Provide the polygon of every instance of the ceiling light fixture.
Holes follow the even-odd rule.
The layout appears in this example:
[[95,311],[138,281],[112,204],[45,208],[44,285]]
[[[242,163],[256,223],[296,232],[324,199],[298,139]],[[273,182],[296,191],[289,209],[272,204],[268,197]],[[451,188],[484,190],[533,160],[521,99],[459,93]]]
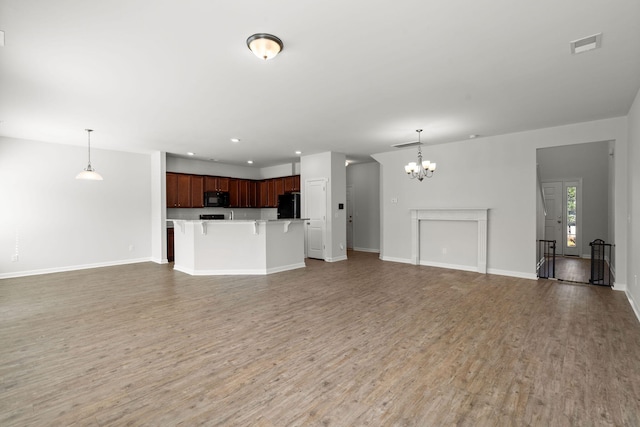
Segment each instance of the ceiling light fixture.
[[409,162],[404,168],[406,173],[410,175],[410,178],[414,179],[416,178],[421,182],[425,177],[430,179],[433,175],[436,168],[436,163],[432,163],[428,160],[423,161],[422,157],[420,136],[422,131],[422,129],[415,130],[418,134],[418,162]]
[[241,141],[240,140],[239,138],[231,138],[231,142],[237,143]]
[[195,154],[194,152],[187,152],[187,155],[192,156],[196,155]]
[[90,155],[90,133],[94,130],[90,129],[85,129],[88,134],[88,164],[86,168],[75,176],[76,179],[91,180],[103,180],[102,176],[95,171],[91,164]]
[[253,164],[253,161],[252,160],[248,160],[247,163],[249,164]]
[[300,155],[303,153],[300,151],[296,151],[295,153],[296,155]]
[[283,43],[279,38],[273,35],[264,33],[258,33],[251,36],[247,39],[247,47],[258,57],[265,60],[271,59],[283,50]]

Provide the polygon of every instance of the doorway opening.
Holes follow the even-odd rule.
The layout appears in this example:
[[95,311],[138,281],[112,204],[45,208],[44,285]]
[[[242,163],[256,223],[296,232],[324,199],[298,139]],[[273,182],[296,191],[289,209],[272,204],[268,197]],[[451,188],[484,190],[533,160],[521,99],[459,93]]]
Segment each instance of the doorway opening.
[[[608,242],[615,229],[613,204],[614,184],[613,140],[537,149],[538,180],[537,215],[537,265],[538,277],[548,277],[571,282],[588,283],[592,280],[592,248],[590,243],[598,240]],[[610,256],[607,260],[608,267],[612,261]]]

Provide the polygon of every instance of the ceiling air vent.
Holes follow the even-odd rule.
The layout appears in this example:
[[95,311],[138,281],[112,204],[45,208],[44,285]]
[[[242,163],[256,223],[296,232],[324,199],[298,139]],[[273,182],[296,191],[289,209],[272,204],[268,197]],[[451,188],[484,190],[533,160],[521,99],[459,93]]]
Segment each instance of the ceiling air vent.
[[414,142],[409,142],[393,144],[390,146],[397,148],[403,148],[415,146],[423,144],[419,141],[412,141]]
[[571,54],[577,54],[596,49],[601,47],[602,33],[599,33],[594,35],[570,42]]

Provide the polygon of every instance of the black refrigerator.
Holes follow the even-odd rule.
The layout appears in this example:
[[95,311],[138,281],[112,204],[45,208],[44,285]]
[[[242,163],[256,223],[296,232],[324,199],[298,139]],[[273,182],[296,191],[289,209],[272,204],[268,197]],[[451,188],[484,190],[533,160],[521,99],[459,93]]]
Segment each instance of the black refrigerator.
[[278,195],[278,219],[295,218],[300,218],[300,193],[288,193],[290,194]]

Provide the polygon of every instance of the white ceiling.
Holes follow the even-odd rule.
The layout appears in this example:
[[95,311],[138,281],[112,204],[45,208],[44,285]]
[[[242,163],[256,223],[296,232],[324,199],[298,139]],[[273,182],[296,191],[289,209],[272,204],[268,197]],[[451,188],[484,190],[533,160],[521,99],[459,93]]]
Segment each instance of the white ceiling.
[[[640,86],[640,0],[549,0],[527,1],[499,0],[322,0],[249,0],[227,1],[195,0],[0,0],[0,30],[5,31],[5,45],[0,50],[0,135],[76,145],[86,145],[85,128],[93,128],[92,147],[129,151],[159,150],[180,155],[192,150],[198,157],[236,165],[253,158],[255,168],[294,161],[296,149],[308,154],[330,151],[346,153],[348,159],[367,159],[370,154],[393,150],[390,145],[416,139],[415,129],[423,128],[423,142],[434,144],[466,139],[470,133],[485,136],[626,115]],[[272,61],[260,61],[246,48],[246,38],[257,32],[273,33],[284,41],[284,51]],[[569,41],[602,32],[602,49],[571,56]]]

